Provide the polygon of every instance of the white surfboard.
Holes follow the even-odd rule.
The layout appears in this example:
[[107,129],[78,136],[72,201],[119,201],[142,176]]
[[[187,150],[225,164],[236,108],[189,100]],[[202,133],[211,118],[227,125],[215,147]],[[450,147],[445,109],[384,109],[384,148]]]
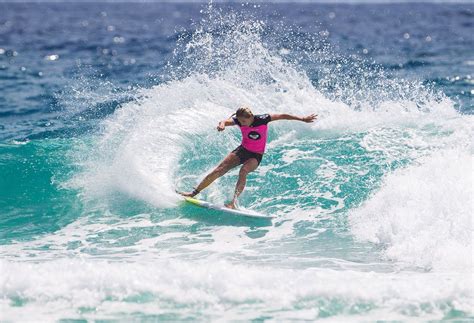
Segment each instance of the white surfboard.
[[242,209],[232,209],[224,206],[213,204],[209,202],[189,197],[183,197],[188,202],[201,207],[212,209],[231,214],[235,215],[248,217],[262,219],[272,219],[276,217],[270,216],[262,214],[252,210]]

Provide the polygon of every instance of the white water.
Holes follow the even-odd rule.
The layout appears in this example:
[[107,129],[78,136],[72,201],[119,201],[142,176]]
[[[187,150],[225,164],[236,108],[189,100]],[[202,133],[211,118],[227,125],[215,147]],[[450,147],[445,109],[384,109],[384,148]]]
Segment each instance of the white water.
[[[443,315],[442,308],[454,302],[457,309],[469,312],[472,305],[472,290],[466,285],[467,275],[425,274],[405,272],[384,274],[371,272],[341,271],[313,268],[303,270],[281,269],[264,266],[252,266],[211,259],[192,262],[174,260],[134,263],[70,260],[65,259],[41,263],[2,263],[2,276],[0,283],[2,294],[7,297],[1,301],[3,317],[27,321],[33,316],[39,320],[53,320],[78,317],[78,311],[84,312],[79,317],[90,319],[106,319],[138,312],[145,316],[163,314],[174,315],[175,319],[190,317],[197,319],[249,320],[269,315],[278,320],[298,319],[313,320],[326,310],[337,316],[364,314],[371,307],[377,308],[374,314],[381,318],[400,319],[421,314],[428,318],[436,319]],[[21,307],[9,306],[10,300],[18,298],[33,300]]]
[[419,165],[410,166],[387,175],[381,188],[360,208],[351,212],[349,218],[353,232],[357,238],[386,245],[386,256],[391,259],[427,268],[433,268],[437,270],[455,270],[473,272],[473,252],[472,247],[473,229],[472,224],[473,208],[472,199],[474,195],[473,186],[473,156],[466,150],[449,149],[439,151],[417,161]]

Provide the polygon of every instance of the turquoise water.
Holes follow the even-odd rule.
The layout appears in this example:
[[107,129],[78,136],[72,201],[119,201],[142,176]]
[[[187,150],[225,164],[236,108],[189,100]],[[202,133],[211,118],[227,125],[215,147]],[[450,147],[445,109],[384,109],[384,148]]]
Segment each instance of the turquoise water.
[[[448,26],[460,37],[467,37],[465,17],[472,17],[471,5],[418,5],[378,6],[313,5],[219,6],[145,4],[132,11],[129,6],[38,4],[43,12],[57,12],[57,22],[74,37],[70,42],[56,25],[36,26],[40,56],[23,49],[26,45],[9,35],[23,28],[24,18],[41,20],[31,7],[4,4],[0,29],[6,53],[1,54],[2,120],[0,203],[0,318],[8,321],[131,320],[227,320],[285,321],[325,319],[335,321],[416,321],[473,320],[472,241],[472,89],[468,38],[444,37],[444,28],[435,17],[455,17]],[[284,121],[270,123],[268,149],[259,168],[248,177],[247,186],[239,201],[242,206],[276,216],[272,222],[234,217],[183,203],[173,190],[191,188],[241,141],[239,129],[229,126],[222,134],[215,130],[216,124],[244,103],[258,113],[286,112],[298,115],[319,114],[315,124]],[[203,192],[199,197],[219,204],[231,199],[239,169],[235,168]],[[386,33],[399,37],[382,43],[374,26],[381,23],[379,15],[394,17]],[[356,46],[361,37],[349,27],[366,20],[367,43]],[[52,40],[42,38],[42,27],[56,33]],[[430,40],[416,32],[428,28]],[[337,24],[324,24],[332,19],[343,19]],[[434,47],[422,47],[436,39]],[[365,58],[363,48],[374,56]],[[399,19],[408,19],[402,29]],[[451,40],[450,51],[442,49]],[[90,35],[80,28],[91,28]]]

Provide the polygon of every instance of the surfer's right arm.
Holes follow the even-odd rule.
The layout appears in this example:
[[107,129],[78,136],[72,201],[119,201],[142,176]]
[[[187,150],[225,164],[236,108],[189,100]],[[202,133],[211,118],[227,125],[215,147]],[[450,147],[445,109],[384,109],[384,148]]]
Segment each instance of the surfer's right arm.
[[222,131],[224,130],[226,126],[230,126],[235,125],[234,119],[230,118],[229,119],[221,121],[218,125],[217,128],[218,131]]

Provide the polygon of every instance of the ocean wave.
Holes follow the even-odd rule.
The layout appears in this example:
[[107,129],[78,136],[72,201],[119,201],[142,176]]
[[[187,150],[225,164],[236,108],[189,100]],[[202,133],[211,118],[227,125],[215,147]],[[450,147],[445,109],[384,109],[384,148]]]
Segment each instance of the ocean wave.
[[203,320],[214,319],[237,320],[267,319],[286,320],[342,319],[355,315],[396,320],[416,319],[421,317],[433,319],[472,318],[473,295],[468,283],[470,274],[445,275],[441,274],[399,273],[383,273],[327,270],[314,268],[303,270],[268,268],[264,266],[241,265],[221,260],[211,260],[192,262],[173,260],[134,263],[68,259],[42,263],[1,261],[1,265],[0,292],[2,296],[2,318],[7,319],[29,319],[32,315],[37,319],[108,319],[116,317],[129,317],[140,311],[140,318],[180,320],[184,319]]
[[370,241],[384,246],[386,258],[438,271],[450,270],[471,271],[473,266],[472,251],[472,205],[470,201],[473,195],[472,186],[472,167],[473,157],[470,151],[465,149],[447,149],[441,150],[419,159],[416,164],[393,172],[386,176],[380,190],[375,192],[360,208],[351,211],[349,217],[352,232],[358,239]]

